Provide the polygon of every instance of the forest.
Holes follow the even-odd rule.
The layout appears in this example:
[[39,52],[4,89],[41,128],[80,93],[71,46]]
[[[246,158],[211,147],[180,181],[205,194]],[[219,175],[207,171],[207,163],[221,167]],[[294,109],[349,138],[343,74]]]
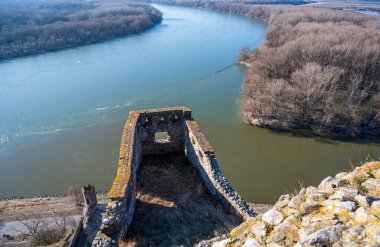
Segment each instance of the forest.
[[271,14],[268,19],[267,42],[261,47],[248,59],[251,66],[243,86],[243,116],[248,123],[277,128],[307,128],[316,133],[335,132],[351,136],[357,136],[363,134],[380,134],[380,128],[380,22],[376,19],[352,12],[321,9],[278,7],[270,10]]
[[355,136],[380,133],[380,21],[376,18],[352,12],[301,6],[279,5],[259,5],[225,1],[192,1],[170,0],[153,0],[156,2],[210,9],[231,13],[247,15],[254,18],[263,20],[267,25],[267,35],[265,43],[248,56],[241,54],[249,68],[247,75],[242,87],[242,118],[250,124],[270,128],[290,130],[297,129],[308,129],[317,134],[328,134],[337,133],[341,136]]
[[154,8],[142,3],[137,3],[117,1],[95,1],[87,2],[74,0],[72,1],[56,1],[52,2],[40,1],[14,1],[16,2],[8,1],[0,3],[0,60],[58,50],[76,46],[84,45],[137,33],[151,27],[162,20],[162,13]]

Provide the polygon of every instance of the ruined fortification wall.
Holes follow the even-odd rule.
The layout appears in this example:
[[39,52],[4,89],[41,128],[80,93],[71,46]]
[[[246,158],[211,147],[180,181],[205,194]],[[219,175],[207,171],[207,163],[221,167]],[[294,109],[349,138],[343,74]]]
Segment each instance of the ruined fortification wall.
[[[182,110],[171,109],[173,110],[153,112],[146,112],[140,114],[139,121],[139,137],[141,138],[142,148],[143,155],[158,154],[163,154],[173,152],[180,152],[184,150],[184,145],[183,138],[184,134],[183,127],[184,118],[186,116]],[[168,138],[169,139],[156,141],[155,139],[155,134],[158,132],[167,132]]]
[[[106,213],[101,228],[93,242],[95,246],[117,245],[118,240],[127,230],[128,225],[131,223],[135,209],[136,193],[137,171],[141,162],[142,155],[159,154],[182,151],[184,146],[183,141],[183,126],[184,118],[191,117],[191,110],[183,107],[175,107],[171,108],[154,109],[143,111],[131,111],[123,130],[119,158],[118,168],[116,176],[108,196],[110,201],[107,206]],[[155,141],[155,133],[164,131],[168,132],[168,139],[164,141]]]
[[214,150],[194,120],[185,120],[185,153],[190,162],[197,170],[206,186],[214,197],[227,203],[232,205],[235,210],[242,216],[246,218],[255,216],[255,212],[250,207],[232,187],[226,178],[225,178],[220,169],[216,159]]
[[106,211],[100,230],[94,240],[92,245],[99,246],[104,246],[117,245],[118,240],[127,227],[130,223],[132,219],[135,207],[136,197],[136,184],[137,180],[136,176],[138,167],[141,161],[142,155],[142,146],[138,131],[139,112],[130,112],[129,116],[124,127],[121,142],[119,154],[119,159],[117,173],[110,191],[108,197],[110,201],[107,206]]
[[[117,246],[119,238],[126,233],[128,227],[132,220],[135,208],[136,196],[136,192],[137,172],[143,155],[162,154],[173,152],[185,152],[192,165],[196,168],[205,184],[213,196],[229,205],[239,213],[244,219],[255,215],[255,213],[248,205],[233,189],[221,172],[217,163],[213,149],[204,136],[195,122],[191,118],[191,109],[183,107],[174,107],[170,108],[165,108],[130,112],[128,119],[124,127],[122,136],[117,174],[114,181],[108,197],[110,201],[107,206],[106,212],[102,224],[98,233],[93,242],[93,246]],[[167,132],[168,136],[167,140],[155,140],[155,132]]]

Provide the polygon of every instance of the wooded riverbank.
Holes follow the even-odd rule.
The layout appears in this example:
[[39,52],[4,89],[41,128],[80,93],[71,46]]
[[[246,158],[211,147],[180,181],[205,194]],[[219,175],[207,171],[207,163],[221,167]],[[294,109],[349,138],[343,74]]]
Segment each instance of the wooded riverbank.
[[9,2],[0,3],[0,60],[30,55],[65,49],[72,47],[90,44],[141,32],[149,28],[162,21],[162,13],[153,7],[140,3],[123,2],[115,1],[108,2],[104,1],[88,2],[83,2],[77,1],[48,3],[37,1],[31,3]]
[[242,90],[242,118],[250,124],[277,129],[291,130],[296,129],[308,129],[315,134],[333,133],[340,136],[380,135],[380,92],[380,21],[375,18],[361,14],[351,12],[298,6],[280,5],[266,5],[248,4],[244,2],[160,0],[154,0],[148,2],[209,9],[236,14],[242,14],[265,21],[267,25],[267,38],[265,43],[253,52],[246,62],[250,65]]

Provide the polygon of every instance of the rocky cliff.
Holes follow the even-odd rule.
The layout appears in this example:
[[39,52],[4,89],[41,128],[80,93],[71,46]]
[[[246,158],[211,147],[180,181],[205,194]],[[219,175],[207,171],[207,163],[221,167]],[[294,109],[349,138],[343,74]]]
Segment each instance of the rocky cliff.
[[380,246],[380,162],[368,162],[350,172],[342,172],[333,177],[326,177],[318,187],[302,188],[296,195],[282,195],[272,209],[256,217],[250,218],[232,231],[227,239],[215,242],[211,246],[298,246]]

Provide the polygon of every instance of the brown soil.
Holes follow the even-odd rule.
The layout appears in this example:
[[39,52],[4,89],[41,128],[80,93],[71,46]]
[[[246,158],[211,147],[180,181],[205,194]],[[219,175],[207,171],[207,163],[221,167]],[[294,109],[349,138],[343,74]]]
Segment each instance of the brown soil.
[[228,232],[242,222],[242,219],[232,210],[214,199],[203,184],[197,172],[189,163],[183,154],[173,154],[162,156],[148,156],[143,158],[138,175],[138,190],[135,215],[126,235],[123,238],[119,246],[192,246],[202,240],[218,236]]

